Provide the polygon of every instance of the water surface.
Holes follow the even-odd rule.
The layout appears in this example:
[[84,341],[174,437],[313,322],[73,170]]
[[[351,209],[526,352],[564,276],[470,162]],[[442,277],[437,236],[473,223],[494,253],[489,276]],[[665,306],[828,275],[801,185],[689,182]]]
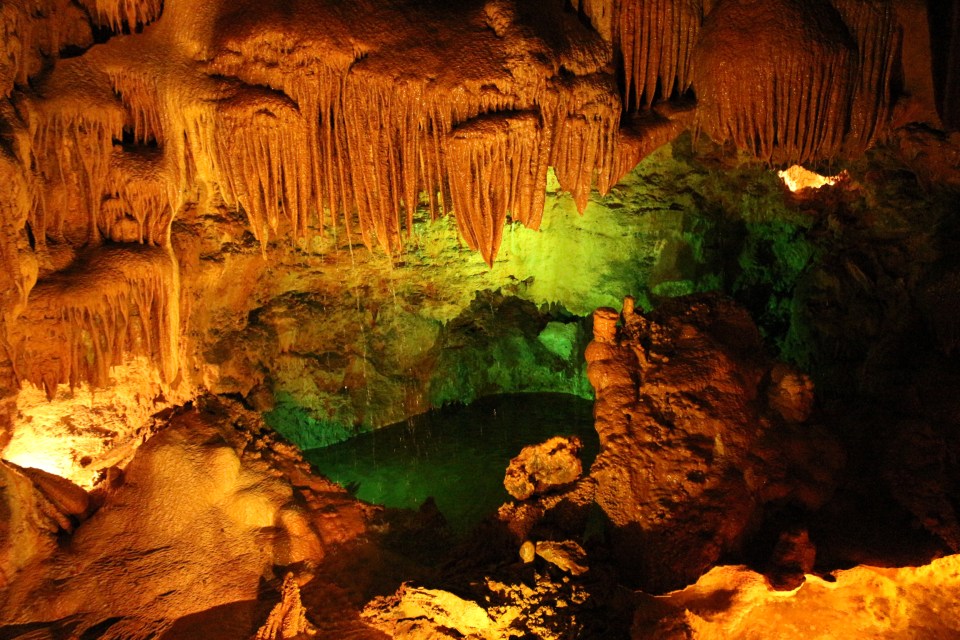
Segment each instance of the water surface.
[[454,530],[463,533],[510,498],[503,487],[504,472],[509,462],[524,446],[541,442],[555,435],[578,435],[584,445],[583,459],[585,471],[598,453],[598,439],[593,424],[591,401],[563,394],[521,394],[484,397],[469,405],[446,407],[324,448],[308,450],[303,454],[321,473],[352,490],[362,500],[391,507],[416,509],[431,495]]

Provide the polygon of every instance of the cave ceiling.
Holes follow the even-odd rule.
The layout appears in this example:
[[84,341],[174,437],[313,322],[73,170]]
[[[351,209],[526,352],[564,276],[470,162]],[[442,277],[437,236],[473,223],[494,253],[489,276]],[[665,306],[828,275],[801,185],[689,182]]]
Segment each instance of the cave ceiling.
[[[509,221],[537,230],[542,220],[549,167],[582,213],[593,188],[604,194],[646,155],[688,128],[774,165],[856,158],[886,133],[905,87],[912,90],[914,118],[936,122],[936,67],[915,42],[931,36],[916,19],[927,15],[916,3],[859,0],[748,2],[741,0],[648,0],[632,2],[497,0],[482,2],[283,0],[83,0],[34,0],[0,4],[0,20],[7,35],[0,57],[2,144],[0,171],[7,186],[0,203],[2,219],[3,301],[8,349],[16,377],[53,389],[58,383],[105,379],[107,367],[131,349],[148,352],[169,380],[178,377],[179,278],[170,227],[188,210],[238,210],[266,258],[271,243],[324,234],[335,228],[372,250],[399,257],[419,211],[433,219],[452,214],[462,241],[492,267]],[[30,340],[41,329],[48,340]]]

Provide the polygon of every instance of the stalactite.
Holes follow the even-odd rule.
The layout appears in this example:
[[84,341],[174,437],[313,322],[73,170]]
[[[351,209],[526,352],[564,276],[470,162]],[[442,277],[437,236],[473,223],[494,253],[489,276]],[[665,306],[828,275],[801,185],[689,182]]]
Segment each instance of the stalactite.
[[448,142],[449,177],[454,210],[461,234],[472,249],[479,251],[488,265],[492,266],[497,254],[508,212],[513,212],[521,219],[535,217],[534,225],[538,224],[543,205],[542,192],[546,177],[546,164],[541,153],[541,129],[538,116],[531,113],[498,114],[479,117],[455,128]]
[[[551,123],[554,142],[548,148],[553,152],[548,163],[554,167],[561,187],[572,195],[580,213],[584,212],[593,183],[604,195],[616,181],[614,177],[614,162],[621,108],[615,89],[609,76],[595,74],[562,81],[552,88],[544,106],[547,121]],[[542,212],[542,200],[538,210]]]
[[7,306],[11,306],[15,312],[26,304],[27,298],[37,278],[37,263],[25,240],[24,225],[34,205],[34,193],[21,165],[12,157],[0,148],[0,181],[4,186],[6,198],[0,199],[0,300]]
[[97,223],[102,236],[116,242],[132,242],[157,246],[165,246],[172,218],[168,189],[169,177],[166,173],[164,159],[161,152],[154,150],[140,150],[135,151],[115,152],[112,157],[111,168],[107,181],[107,191],[112,197],[102,204]]
[[148,74],[125,68],[110,74],[114,89],[127,109],[134,140],[137,144],[155,143],[162,146],[164,142],[160,111],[160,104],[156,83]]
[[109,27],[116,32],[120,32],[126,27],[132,31],[135,27],[148,24],[160,17],[163,6],[163,0],[81,0],[81,2],[96,18],[101,25]]
[[629,108],[649,107],[658,95],[667,100],[674,92],[682,93],[690,87],[692,80],[692,55],[699,33],[704,14],[703,0],[620,0],[616,18],[616,37],[623,60],[624,74],[624,101]]
[[749,2],[745,0],[721,0],[705,21],[694,57],[694,82],[698,98],[698,125],[715,140],[732,140],[738,146],[769,162],[805,162],[834,156],[840,149],[850,116],[857,71],[856,48],[835,9],[824,1],[774,0],[767,2]]
[[861,152],[870,146],[888,119],[893,100],[892,85],[901,34],[898,30],[892,4],[887,0],[832,0],[856,41],[859,61],[858,81],[854,93],[849,132],[846,139],[846,152],[851,153]]
[[217,161],[224,187],[223,194],[239,203],[247,213],[254,235],[265,245],[271,233],[277,234],[282,216],[288,221],[294,235],[305,229],[311,183],[308,128],[296,105],[282,94],[251,88],[244,88],[218,105],[216,128]]
[[100,248],[89,252],[74,268],[48,277],[34,287],[29,304],[20,317],[7,325],[7,344],[16,375],[46,389],[51,398],[58,384],[65,383],[75,386],[81,381],[88,381],[95,385],[107,384],[110,367],[121,362],[128,353],[146,354],[155,362],[166,381],[173,380],[178,370],[177,334],[179,321],[177,280],[175,263],[166,249],[126,245]]
[[[129,64],[123,61],[134,52],[120,39],[57,68],[44,83],[43,94],[72,96],[79,108],[59,99],[39,100],[29,108],[35,163],[42,178],[60,189],[43,189],[48,207],[38,207],[35,217],[43,230],[63,227],[62,211],[72,210],[89,221],[89,238],[157,244],[170,218],[197,189],[247,213],[252,232],[266,248],[271,239],[284,234],[301,235],[341,218],[350,237],[356,228],[365,244],[398,255],[424,193],[432,218],[455,210],[469,243],[481,248],[488,263],[496,256],[501,230],[474,231],[471,220],[504,219],[503,211],[534,229],[542,217],[547,164],[555,165],[561,182],[583,210],[593,184],[605,191],[612,183],[614,148],[620,108],[611,76],[598,72],[609,55],[609,47],[598,39],[583,43],[583,25],[562,16],[564,38],[578,37],[553,51],[521,26],[518,16],[505,4],[500,26],[503,34],[486,46],[506,48],[501,62],[481,62],[481,72],[443,77],[415,74],[383,55],[373,66],[362,60],[364,44],[343,47],[318,31],[293,41],[285,36],[290,24],[282,15],[265,14],[254,23],[239,22],[215,36],[210,61],[200,70],[189,60]],[[518,128],[484,155],[474,148],[474,162],[479,171],[498,171],[508,147],[524,155],[513,163],[516,185],[507,180],[493,207],[461,196],[454,208],[453,184],[462,180],[463,157],[452,159],[450,145],[458,146],[475,119],[518,111],[537,114],[533,140],[521,144]],[[115,29],[143,19],[152,3],[98,2],[97,9]],[[157,145],[156,154],[124,151],[116,144],[126,131],[137,145]],[[130,170],[127,183],[118,173]],[[169,77],[182,71],[189,78]]]
[[46,87],[52,97],[27,102],[29,147],[33,155],[32,164],[44,182],[58,184],[67,194],[67,200],[58,207],[44,207],[43,197],[30,220],[39,243],[43,243],[47,233],[59,234],[66,216],[73,216],[86,223],[88,240],[97,240],[97,222],[102,198],[107,189],[107,180],[115,141],[123,138],[124,110],[110,90],[107,78],[73,62],[80,59],[71,59],[60,64],[66,71]]
[[0,97],[9,97],[15,84],[25,85],[29,78],[39,73],[50,59],[56,58],[66,45],[88,46],[93,40],[84,12],[69,0],[18,0],[0,3]]

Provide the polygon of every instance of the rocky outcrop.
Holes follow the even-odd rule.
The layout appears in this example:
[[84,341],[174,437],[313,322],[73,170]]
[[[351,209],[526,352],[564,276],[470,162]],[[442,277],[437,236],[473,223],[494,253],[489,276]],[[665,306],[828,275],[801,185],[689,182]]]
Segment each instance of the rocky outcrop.
[[364,617],[373,625],[387,632],[390,637],[415,638],[451,638],[465,637],[480,640],[491,640],[502,636],[495,622],[480,605],[471,600],[465,599],[447,591],[404,584],[395,595],[376,599],[369,604],[364,612]]
[[[99,624],[117,638],[183,637],[202,627],[208,616],[216,617],[225,629],[233,628],[249,614],[240,603],[258,600],[261,580],[271,578],[275,568],[295,567],[308,573],[323,563],[330,549],[365,532],[368,510],[336,485],[312,474],[296,449],[264,428],[258,417],[229,402],[208,398],[173,415],[163,429],[140,447],[122,474],[95,492],[102,507],[75,529],[66,546],[25,563],[0,595],[0,626],[67,619],[78,635]],[[29,539],[26,535],[13,538],[16,544]],[[64,631],[51,621],[52,631]]]
[[582,446],[578,437],[557,436],[543,443],[524,447],[518,455],[510,461],[504,480],[504,485],[508,493],[518,500],[525,500],[535,495],[566,487],[576,481],[582,473],[582,464],[579,456]]
[[830,580],[810,579],[791,594],[771,589],[762,575],[742,567],[730,566],[714,568],[695,584],[638,608],[630,638],[637,640],[656,638],[687,638],[701,640],[712,638],[777,638],[783,640],[800,640],[813,637],[930,638],[953,638],[960,634],[960,613],[953,604],[960,595],[960,556],[955,555],[938,559],[919,567],[886,568],[863,566],[835,572]]
[[595,417],[602,449],[589,474],[597,483],[596,500],[610,519],[614,545],[625,574],[651,590],[664,590],[690,583],[724,554],[736,550],[762,514],[764,503],[795,504],[807,509],[817,508],[830,496],[834,474],[843,461],[838,445],[825,431],[807,425],[802,432],[790,425],[808,416],[810,383],[802,374],[779,367],[765,355],[759,333],[747,313],[726,298],[709,296],[675,299],[647,316],[636,312],[629,298],[621,315],[611,309],[598,309],[594,316],[594,340],[587,348],[588,376],[596,391]]
[[13,581],[20,570],[31,563],[46,558],[56,550],[56,536],[64,525],[69,525],[69,521],[39,492],[31,481],[14,466],[0,461],[0,589],[5,588]]

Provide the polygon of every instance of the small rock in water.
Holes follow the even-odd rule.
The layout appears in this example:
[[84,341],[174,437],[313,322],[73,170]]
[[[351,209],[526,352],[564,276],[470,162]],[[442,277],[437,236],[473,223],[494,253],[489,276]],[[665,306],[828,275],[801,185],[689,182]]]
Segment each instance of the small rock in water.
[[504,481],[504,485],[508,493],[516,499],[525,500],[535,495],[566,486],[576,481],[582,473],[582,463],[579,456],[582,447],[580,439],[575,436],[567,437],[557,436],[540,444],[524,447],[518,456],[512,459],[507,469]]

